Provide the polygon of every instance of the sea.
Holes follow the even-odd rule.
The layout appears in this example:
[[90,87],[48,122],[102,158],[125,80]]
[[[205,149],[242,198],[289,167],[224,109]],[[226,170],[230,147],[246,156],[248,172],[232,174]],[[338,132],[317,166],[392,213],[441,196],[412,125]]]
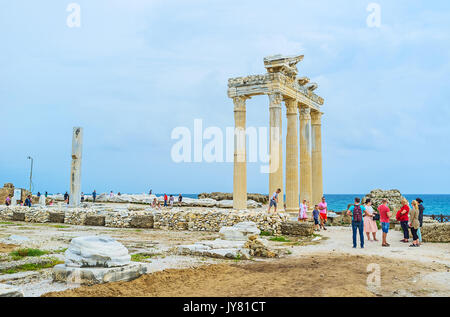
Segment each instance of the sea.
[[[424,214],[429,215],[450,215],[450,194],[404,194],[403,196],[410,202],[419,197],[423,200],[423,204],[425,208]],[[338,211],[346,210],[348,205],[349,204],[354,202],[354,198],[357,197],[363,198],[366,194],[325,194],[325,195],[329,210]],[[185,197],[193,198],[197,198],[199,194],[181,194]],[[177,198],[178,194],[172,194]],[[159,196],[164,194],[155,194]]]

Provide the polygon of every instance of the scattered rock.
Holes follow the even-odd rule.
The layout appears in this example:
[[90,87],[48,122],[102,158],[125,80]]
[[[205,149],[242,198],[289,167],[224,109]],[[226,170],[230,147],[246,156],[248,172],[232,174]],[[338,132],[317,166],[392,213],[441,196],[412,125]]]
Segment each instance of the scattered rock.
[[448,223],[428,224],[424,224],[424,225],[421,229],[422,240],[425,242],[432,242],[449,243],[450,241],[450,223],[446,222]]
[[281,223],[281,233],[286,235],[299,236],[311,236],[314,232],[314,227],[313,223],[307,222],[290,221],[286,221]]
[[236,224],[231,227],[222,227],[219,232],[219,233],[224,240],[245,241],[247,240],[249,235],[259,235],[261,231],[259,230],[254,222],[242,222]]
[[0,297],[22,297],[24,296],[23,292],[16,287],[11,285],[5,284],[0,284]]

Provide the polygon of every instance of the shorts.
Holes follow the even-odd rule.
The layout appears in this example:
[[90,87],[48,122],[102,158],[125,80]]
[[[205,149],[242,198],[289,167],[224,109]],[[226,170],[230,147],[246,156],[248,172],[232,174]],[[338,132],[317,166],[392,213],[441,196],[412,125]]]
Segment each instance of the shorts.
[[314,219],[314,224],[317,225],[319,224],[319,220],[315,218]]
[[270,207],[272,207],[272,206],[276,208],[277,206],[277,204],[275,200],[271,199],[270,202]]
[[326,223],[327,219],[327,214],[320,214],[320,219],[324,220]]
[[381,222],[381,226],[383,234],[384,233],[388,233],[390,224],[389,223]]

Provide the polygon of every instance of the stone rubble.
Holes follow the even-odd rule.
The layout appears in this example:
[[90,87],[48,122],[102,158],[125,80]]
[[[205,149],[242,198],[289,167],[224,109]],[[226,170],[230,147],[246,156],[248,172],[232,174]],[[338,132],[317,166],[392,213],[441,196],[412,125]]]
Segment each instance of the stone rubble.
[[16,287],[11,285],[5,284],[0,284],[0,297],[22,297],[24,296],[23,292]]

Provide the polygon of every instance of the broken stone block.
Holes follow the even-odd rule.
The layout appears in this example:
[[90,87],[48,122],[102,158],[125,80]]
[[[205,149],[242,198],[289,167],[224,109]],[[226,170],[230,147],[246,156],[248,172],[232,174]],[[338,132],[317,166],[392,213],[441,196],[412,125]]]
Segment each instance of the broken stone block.
[[84,237],[73,238],[65,254],[66,259],[65,264],[70,267],[115,267],[129,265],[131,260],[131,257],[125,247],[114,239],[106,236],[88,236]]
[[0,297],[22,297],[24,296],[23,292],[16,287],[11,285],[5,284],[0,284]]
[[99,215],[87,215],[85,221],[84,220],[84,225],[91,226],[105,226],[105,216]]
[[25,213],[23,212],[13,212],[13,220],[16,221],[25,221]]
[[62,212],[50,212],[49,215],[49,222],[54,223],[64,223],[65,218],[65,214]]
[[250,235],[259,235],[260,231],[254,222],[240,222],[231,227],[222,227],[219,232],[221,238],[225,240],[240,241],[246,241]]
[[281,223],[281,230],[282,234],[286,235],[299,236],[311,236],[314,232],[314,227],[313,223],[306,222],[286,221]]
[[132,217],[130,222],[130,226],[134,228],[153,228],[154,223],[154,219],[153,215],[136,215]]
[[106,268],[97,267],[87,268],[81,268],[69,267],[64,264],[54,266],[53,271],[53,280],[59,282],[64,282],[70,284],[90,285],[121,281],[130,281],[139,277],[147,272],[147,268],[141,264],[133,264],[120,267]]

